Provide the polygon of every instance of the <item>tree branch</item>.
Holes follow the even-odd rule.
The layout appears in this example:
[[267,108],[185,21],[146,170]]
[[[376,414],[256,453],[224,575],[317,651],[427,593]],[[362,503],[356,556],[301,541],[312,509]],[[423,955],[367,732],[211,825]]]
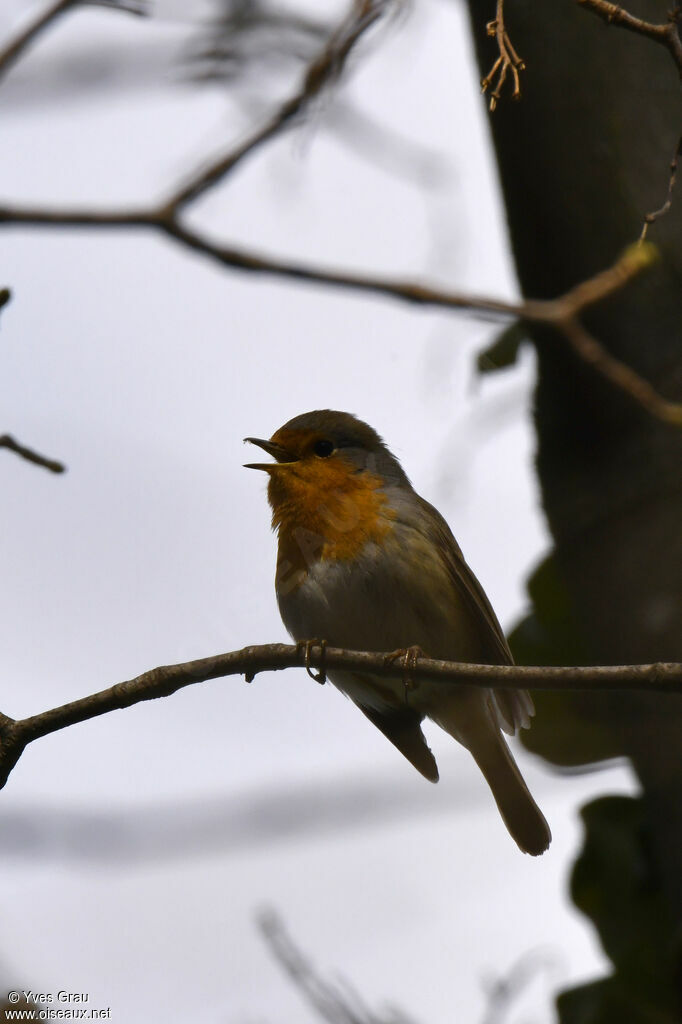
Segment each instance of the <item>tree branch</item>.
[[496,18],[486,25],[488,35],[496,39],[499,55],[488,74],[481,80],[481,89],[485,93],[496,80],[495,87],[490,94],[489,107],[490,111],[494,112],[509,72],[511,72],[513,84],[511,99],[516,100],[521,98],[520,79],[520,72],[525,70],[525,64],[515,51],[505,27],[504,16],[504,0],[496,0]]
[[[623,8],[606,0],[577,0],[578,4],[593,12],[608,24],[613,24],[657,42],[668,49],[682,79],[682,41],[680,37],[679,27],[682,11],[679,0],[674,0],[674,7],[669,11],[667,22],[659,24],[648,22],[631,14]],[[658,209],[646,214],[640,236],[641,243],[646,239],[649,226],[668,213],[672,205],[673,192],[676,182],[678,163],[682,150],[682,137],[681,135],[671,162],[667,194],[664,204]]]
[[[614,357],[578,323],[583,310],[618,291],[655,260],[655,250],[640,239],[640,244],[627,250],[614,265],[555,300],[527,300],[515,303],[486,297],[449,292],[431,285],[312,266],[214,243],[182,222],[183,211],[206,191],[216,185],[248,155],[293,122],[328,83],[339,76],[356,42],[384,13],[395,0],[354,0],[349,13],[332,35],[319,56],[309,66],[298,91],[256,132],[221,156],[197,169],[183,182],[179,183],[168,200],[147,209],[103,211],[88,209],[65,210],[0,206],[0,225],[118,228],[141,228],[159,230],[183,246],[234,269],[384,295],[412,303],[514,317],[525,322],[552,326],[566,339],[578,356],[657,418],[676,426],[682,426],[682,405],[667,400],[631,368]],[[502,0],[498,0],[495,32],[500,33],[515,68],[522,66],[504,30]],[[72,0],[65,0],[51,9],[54,14],[69,6]],[[605,0],[578,0],[593,4]]]
[[[0,435],[0,448],[5,448],[13,452],[23,459],[47,469],[54,473],[60,473],[64,472],[66,467],[60,462],[50,459],[20,444],[10,434]],[[11,300],[11,291],[7,288],[0,288],[0,310]]]
[[241,248],[220,246],[184,225],[165,207],[143,210],[99,211],[92,209],[57,210],[37,208],[0,206],[0,224],[21,224],[28,227],[150,228],[163,231],[176,241],[221,263],[240,270],[267,274],[361,291],[368,291],[416,304],[450,308],[519,318],[526,321],[560,328],[570,318],[580,316],[585,310],[617,292],[652,264],[657,257],[652,245],[632,245],[613,265],[554,300],[526,300],[514,302],[489,297],[451,291],[419,282],[332,269],[272,257]]
[[578,322],[578,317],[588,308],[617,292],[656,260],[655,247],[642,242],[629,248],[613,265],[554,300],[528,300],[511,302],[489,297],[453,292],[421,283],[332,269],[281,259],[239,248],[219,246],[183,224],[178,215],[177,202],[184,203],[189,186],[183,186],[168,204],[146,210],[101,211],[91,209],[62,210],[0,206],[0,224],[19,224],[29,227],[150,228],[162,231],[177,242],[223,265],[239,270],[387,296],[414,304],[514,317],[526,322],[554,327],[570,343],[577,355],[656,417],[674,426],[682,426],[682,404],[668,401],[631,368],[610,354]]
[[381,1015],[368,1007],[360,996],[349,983],[341,980],[333,983],[324,979],[317,971],[310,960],[296,945],[288,933],[283,922],[274,910],[268,909],[258,915],[257,922],[262,935],[275,959],[304,999],[321,1019],[329,1024],[415,1024],[414,1020],[398,1010],[391,1008]]
[[[4,49],[0,50],[0,78],[7,73],[39,35],[63,14],[81,4],[87,0],[55,0],[52,4],[48,5],[14,40],[10,41]],[[126,3],[125,0],[89,0],[94,4],[138,15],[145,14],[144,0]]]
[[648,231],[649,226],[668,213],[672,206],[673,194],[676,183],[679,159],[682,157],[682,134],[678,140],[677,145],[670,164],[670,169],[666,199],[662,206],[658,209],[646,214],[640,237],[641,242],[645,241]]
[[[64,472],[66,467],[60,462],[50,459],[20,444],[9,434],[0,435],[0,448],[5,448],[13,452],[25,460],[33,463],[49,470],[54,473],[60,473]],[[0,309],[10,301],[11,297],[11,291],[7,288],[0,288]]]
[[291,124],[304,113],[312,101],[333,81],[337,80],[346,64],[351,51],[364,33],[379,20],[387,9],[392,6],[393,0],[354,0],[350,12],[334,32],[319,55],[308,67],[298,92],[282,104],[271,118],[244,141],[204,167],[198,169],[190,175],[186,183],[178,187],[164,206],[169,215],[174,219],[184,207],[223,179],[247,156]]
[[11,298],[11,292],[9,288],[4,287],[0,289],[0,309],[10,302]]
[[64,464],[60,462],[44,456],[20,444],[9,434],[0,435],[0,448],[5,448],[13,452],[23,459],[57,474],[65,472],[66,468]]
[[527,987],[532,980],[543,971],[557,967],[557,955],[541,949],[532,949],[522,954],[506,973],[486,979],[485,987],[488,995],[488,1006],[481,1024],[499,1024],[506,1019],[514,1003],[523,989]]
[[250,683],[258,673],[295,667],[318,670],[322,682],[330,670],[344,670],[403,680],[405,684],[405,699],[409,704],[410,692],[423,681],[445,685],[461,685],[510,689],[523,688],[533,690],[635,690],[682,695],[682,664],[668,663],[629,666],[571,667],[536,667],[473,665],[412,656],[407,668],[399,658],[382,653],[352,651],[311,644],[254,646],[189,662],[156,668],[88,696],[22,720],[14,720],[0,712],[0,789],[4,786],[11,771],[29,743],[62,729],[144,701],[169,696],[187,686],[217,678],[243,674]]
[[682,42],[680,38],[678,27],[681,12],[678,3],[669,14],[668,23],[655,24],[634,16],[618,5],[604,0],[577,0],[578,4],[586,8],[594,13],[608,24],[614,24],[624,29],[653,40],[664,46],[670,52],[682,79]]
[[78,0],[56,0],[40,14],[12,41],[0,52],[0,79],[19,58],[27,47],[52,23],[61,15],[75,6]]
[[578,355],[617,387],[628,394],[653,416],[676,427],[682,427],[682,404],[670,401],[661,396],[650,383],[640,376],[629,366],[611,355],[586,329],[578,319],[568,318],[561,325],[562,332]]

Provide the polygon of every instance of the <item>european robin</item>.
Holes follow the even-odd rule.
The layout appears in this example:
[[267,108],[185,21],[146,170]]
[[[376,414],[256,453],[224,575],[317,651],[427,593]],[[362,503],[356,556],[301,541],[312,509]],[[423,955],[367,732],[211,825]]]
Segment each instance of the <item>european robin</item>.
[[[386,652],[416,648],[434,658],[479,664],[513,664],[512,656],[494,611],[441,514],[414,491],[403,469],[374,429],[351,414],[323,409],[300,415],[286,423],[268,440],[245,438],[275,458],[273,463],[248,465],[267,472],[273,528],[279,533],[275,591],[285,627],[298,643],[316,638],[338,648]],[[500,730],[510,734],[529,725],[534,709],[530,695],[524,690],[500,690],[423,682],[409,691],[403,681],[334,670],[328,676],[428,781],[438,782],[437,764],[420,727],[424,717],[432,720],[471,752],[490,788],[508,830],[522,851],[537,856],[548,848],[552,833],[529,791]]]

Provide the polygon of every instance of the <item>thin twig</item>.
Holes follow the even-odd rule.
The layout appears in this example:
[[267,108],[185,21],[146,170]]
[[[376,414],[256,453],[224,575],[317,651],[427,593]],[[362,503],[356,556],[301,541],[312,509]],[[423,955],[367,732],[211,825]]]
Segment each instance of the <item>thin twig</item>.
[[485,93],[496,80],[494,88],[490,94],[489,107],[491,112],[495,110],[508,75],[511,72],[513,82],[512,93],[512,99],[517,100],[521,98],[520,77],[520,72],[525,70],[525,63],[516,52],[507,33],[504,20],[504,0],[496,0],[496,18],[487,24],[486,29],[488,35],[496,39],[499,55],[488,74],[481,80],[481,89]]
[[661,217],[668,213],[672,205],[673,192],[675,187],[679,160],[682,155],[682,134],[678,142],[670,164],[670,174],[666,199],[663,205],[657,210],[646,214],[640,237],[640,242],[644,242],[646,238],[649,226]]
[[18,59],[24,51],[40,34],[44,30],[60,16],[71,8],[75,7],[79,0],[56,0],[40,14],[13,40],[0,52],[0,79]]
[[80,1],[89,6],[98,6],[144,18],[149,16],[151,12],[151,5],[154,0],[82,0]]
[[612,24],[655,41],[664,46],[670,53],[682,79],[682,43],[679,32],[680,9],[678,5],[670,12],[667,23],[658,24],[651,23],[633,15],[620,6],[605,0],[577,0],[578,4],[588,9],[600,17],[608,24]]
[[[0,448],[5,448],[13,452],[23,459],[47,469],[54,473],[61,473],[65,471],[66,467],[61,463],[55,460],[48,458],[25,446],[20,444],[9,434],[0,435]],[[10,301],[11,297],[10,289],[6,288],[0,289],[0,309]]]
[[500,1024],[506,1018],[520,994],[539,973],[556,966],[556,957],[546,951],[537,949],[523,953],[506,974],[493,977],[486,984],[489,1004],[481,1024]]
[[322,978],[309,959],[296,945],[287,931],[279,915],[273,909],[259,913],[257,920],[259,928],[274,958],[315,1013],[328,1024],[413,1024],[413,1020],[400,1011],[392,1009],[380,1016],[370,1009],[352,986],[342,980],[334,984]]
[[590,365],[622,391],[628,394],[654,417],[675,427],[682,427],[682,404],[670,401],[662,397],[651,384],[639,375],[629,366],[611,355],[587,330],[578,319],[570,318],[561,323],[560,329],[580,358]]
[[13,452],[21,458],[36,465],[40,466],[54,473],[59,474],[65,472],[66,466],[62,463],[44,456],[25,446],[20,444],[9,434],[0,435],[0,448],[5,448]]
[[10,41],[4,49],[0,50],[0,78],[7,73],[10,69],[44,30],[55,22],[61,15],[78,6],[92,5],[105,7],[122,12],[144,17],[148,12],[147,0],[56,0],[52,4],[48,5],[15,39]]
[[[85,697],[16,722],[0,712],[0,789],[5,784],[12,769],[29,743],[62,729],[144,701],[168,696],[189,685],[227,676],[242,675],[250,682],[260,672],[307,666],[330,673],[337,670],[367,673],[383,678],[403,679],[402,659],[391,659],[386,653],[358,652],[318,645],[306,651],[304,645],[270,644],[250,647],[185,663],[159,667]],[[571,691],[576,690],[634,690],[672,694],[682,694],[682,664],[672,663],[602,667],[530,667],[463,664],[415,656],[410,672],[414,687],[422,680],[445,685],[461,685],[515,689]]]
[[388,0],[371,0],[371,2],[354,3],[349,14],[334,32],[321,52],[308,67],[299,90],[278,109],[266,123],[250,135],[246,140],[191,174],[186,182],[175,190],[165,207],[173,216],[177,216],[181,209],[222,180],[245,158],[292,123],[303,114],[311,102],[331,82],[337,80],[346,64],[349,54],[362,35],[381,17],[389,5]]

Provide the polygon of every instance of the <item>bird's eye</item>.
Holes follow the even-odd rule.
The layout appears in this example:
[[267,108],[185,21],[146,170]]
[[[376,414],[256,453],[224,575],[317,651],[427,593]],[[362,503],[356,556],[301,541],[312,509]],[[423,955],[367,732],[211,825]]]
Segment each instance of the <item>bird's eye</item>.
[[313,447],[314,454],[322,459],[330,456],[334,450],[334,444],[330,441],[325,439],[321,439],[316,441]]

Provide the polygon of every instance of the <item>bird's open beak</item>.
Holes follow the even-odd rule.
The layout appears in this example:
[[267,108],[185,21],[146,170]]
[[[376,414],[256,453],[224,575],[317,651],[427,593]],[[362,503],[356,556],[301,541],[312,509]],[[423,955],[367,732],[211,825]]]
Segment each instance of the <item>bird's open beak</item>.
[[277,461],[274,463],[259,463],[245,464],[244,468],[249,468],[261,470],[268,472],[272,470],[278,464],[287,464],[297,461],[293,455],[282,446],[270,441],[252,437],[246,437],[243,441],[259,446]]

